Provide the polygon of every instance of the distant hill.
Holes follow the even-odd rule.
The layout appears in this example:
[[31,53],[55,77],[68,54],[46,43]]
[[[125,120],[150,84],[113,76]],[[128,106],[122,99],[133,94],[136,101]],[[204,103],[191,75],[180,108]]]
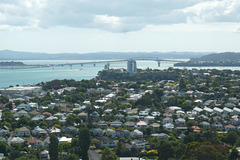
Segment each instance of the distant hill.
[[12,61],[10,62],[0,62],[0,66],[24,66],[26,65],[22,62],[16,62]]
[[240,53],[228,52],[224,52],[226,53],[217,53],[201,56],[203,57],[197,58],[191,58],[191,61],[240,61]]
[[145,58],[154,58],[175,59],[184,59],[197,58],[210,53],[200,52],[106,52],[88,53],[84,54],[74,53],[63,53],[55,54],[41,53],[33,52],[35,53],[29,52],[23,52],[8,50],[0,50],[0,60],[100,60],[117,59],[121,59],[138,58],[136,57]]

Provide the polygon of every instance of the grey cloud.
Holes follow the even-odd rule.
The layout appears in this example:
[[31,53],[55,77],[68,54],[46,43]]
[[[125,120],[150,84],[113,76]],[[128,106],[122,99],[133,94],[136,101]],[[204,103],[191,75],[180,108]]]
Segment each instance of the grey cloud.
[[219,0],[220,4],[215,7],[207,7],[212,4],[216,0],[138,0],[63,0],[28,0],[32,3],[29,7],[26,3],[28,1],[17,0],[13,1],[3,0],[0,3],[0,17],[1,19],[1,14],[5,16],[5,20],[0,21],[0,25],[28,26],[37,20],[39,27],[45,28],[59,25],[84,28],[95,28],[115,32],[126,32],[139,30],[150,24],[156,25],[161,24],[166,24],[185,23],[188,19],[195,23],[204,22],[213,22],[217,21],[222,22],[230,22],[235,21],[239,22],[240,18],[240,3],[236,0]]

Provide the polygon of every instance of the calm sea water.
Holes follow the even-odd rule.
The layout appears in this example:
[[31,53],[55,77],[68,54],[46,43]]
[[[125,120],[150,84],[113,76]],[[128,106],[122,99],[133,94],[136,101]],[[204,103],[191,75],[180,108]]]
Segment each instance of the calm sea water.
[[[92,64],[84,64],[83,66],[77,65],[72,66],[72,68],[69,66],[56,67],[52,68],[52,67],[43,68],[21,69],[0,69],[0,88],[8,87],[13,84],[13,86],[17,85],[37,84],[35,83],[50,81],[56,79],[73,79],[78,80],[87,79],[91,79],[97,76],[98,71],[104,69],[105,63],[100,63],[102,64],[96,64],[95,68]],[[159,69],[166,69],[173,66],[174,62],[161,62],[161,66],[159,68],[157,62],[153,61],[137,61],[137,68],[146,69],[146,68]],[[33,65],[42,64],[58,64],[73,63],[90,62],[92,61],[76,60],[24,60],[23,63],[28,64],[35,64]],[[109,68],[127,68],[127,62],[120,62],[118,63],[111,63]],[[231,69],[235,70],[240,69],[240,67],[227,67],[223,68],[215,67],[213,68],[220,69]]]

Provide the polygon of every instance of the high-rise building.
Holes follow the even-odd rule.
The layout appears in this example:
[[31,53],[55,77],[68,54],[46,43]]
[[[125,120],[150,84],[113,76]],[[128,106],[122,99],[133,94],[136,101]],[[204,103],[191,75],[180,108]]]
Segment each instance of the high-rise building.
[[127,67],[127,71],[128,73],[133,74],[137,72],[137,70],[136,61],[134,60],[128,60]]

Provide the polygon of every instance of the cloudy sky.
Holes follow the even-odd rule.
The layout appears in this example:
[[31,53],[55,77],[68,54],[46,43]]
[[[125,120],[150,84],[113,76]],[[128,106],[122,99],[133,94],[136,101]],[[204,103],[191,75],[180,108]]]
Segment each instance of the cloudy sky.
[[218,52],[231,51],[240,52],[240,0],[0,0],[0,50],[6,49],[22,51],[46,52],[50,53],[69,52],[80,53],[106,51],[119,51],[123,52],[132,51],[136,52],[141,51],[158,51],[162,52],[169,51],[177,51]]

